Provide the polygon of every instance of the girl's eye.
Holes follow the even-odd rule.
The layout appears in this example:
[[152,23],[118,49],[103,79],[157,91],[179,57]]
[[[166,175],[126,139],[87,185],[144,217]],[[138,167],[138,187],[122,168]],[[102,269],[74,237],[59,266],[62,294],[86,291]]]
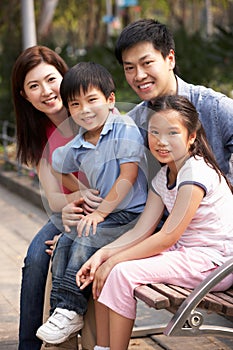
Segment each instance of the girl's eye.
[[152,130],[149,132],[153,135],[158,135],[158,131],[154,130]]
[[176,131],[172,131],[168,134],[171,135],[177,135],[179,133]]

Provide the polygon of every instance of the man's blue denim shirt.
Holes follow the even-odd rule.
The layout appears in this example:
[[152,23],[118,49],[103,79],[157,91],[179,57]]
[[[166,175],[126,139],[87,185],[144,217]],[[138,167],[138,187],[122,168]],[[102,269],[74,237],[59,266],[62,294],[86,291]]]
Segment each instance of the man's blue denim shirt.
[[[190,84],[184,81],[180,78],[176,76],[178,89],[177,93],[188,98],[194,105],[198,111],[200,120],[205,130],[209,142],[213,150],[213,152],[221,169],[229,178],[232,182],[233,174],[230,174],[231,168],[231,164],[230,159],[233,152],[233,100],[222,93],[214,91],[213,89],[202,86]],[[139,104],[128,113],[134,120],[140,129],[144,137],[146,144],[147,142],[147,112],[148,102],[144,101]]]

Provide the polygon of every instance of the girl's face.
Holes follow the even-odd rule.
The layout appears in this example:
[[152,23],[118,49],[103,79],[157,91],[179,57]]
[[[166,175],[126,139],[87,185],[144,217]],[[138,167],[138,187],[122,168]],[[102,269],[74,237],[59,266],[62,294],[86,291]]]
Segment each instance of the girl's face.
[[196,133],[194,133],[188,136],[188,130],[184,126],[182,122],[182,118],[178,112],[174,110],[165,110],[163,111],[157,112],[150,118],[148,128],[148,136],[149,146],[152,154],[158,161],[162,163],[171,164],[176,163],[176,167],[179,168],[179,164],[182,164],[189,154],[190,145],[195,141]]
[[107,99],[101,91],[94,87],[89,87],[88,91],[85,94],[82,90],[73,100],[68,101],[68,105],[70,113],[75,123],[89,131],[93,131],[97,130],[102,127],[106,120],[109,114],[109,110],[113,109],[115,101],[115,95],[113,92]]
[[63,103],[60,94],[60,85],[63,78],[57,69],[52,65],[43,62],[28,72],[25,78],[24,83],[24,92],[20,92],[36,109],[46,114],[48,117],[60,112],[63,107]]

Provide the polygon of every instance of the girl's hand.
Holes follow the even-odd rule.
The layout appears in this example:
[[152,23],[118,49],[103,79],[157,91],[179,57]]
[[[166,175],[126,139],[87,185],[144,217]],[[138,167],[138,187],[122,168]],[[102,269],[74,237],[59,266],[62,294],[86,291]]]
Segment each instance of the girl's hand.
[[98,208],[99,204],[102,202],[102,198],[100,197],[99,196],[99,191],[94,189],[87,189],[83,191],[82,192],[82,196],[84,200],[83,206],[84,212],[84,214],[88,214],[91,213]]
[[76,282],[78,286],[79,286],[81,290],[85,289],[94,279],[95,273],[97,269],[107,258],[107,251],[105,250],[99,249],[96,253],[91,256],[82,266],[79,270],[76,275]]
[[85,236],[88,236],[90,231],[91,225],[92,227],[92,232],[94,236],[96,233],[97,224],[104,221],[104,217],[97,211],[94,211],[94,212],[85,216],[81,217],[77,224],[77,228],[78,236],[81,237],[82,235],[83,230],[85,230]]
[[69,226],[76,226],[78,221],[83,217],[83,210],[82,205],[83,203],[83,199],[79,199],[81,200],[76,200],[66,205],[62,210],[62,219],[65,230],[65,232],[69,232],[71,231]]
[[93,299],[95,300],[98,299],[99,296],[107,278],[109,274],[114,266],[114,264],[112,264],[111,259],[108,259],[108,260],[101,264],[101,266],[99,266],[95,273],[95,275],[92,288]]
[[57,242],[60,236],[61,235],[55,235],[53,239],[54,240],[49,240],[45,241],[45,244],[49,246],[49,247],[50,248],[45,250],[47,254],[51,256],[52,255]]

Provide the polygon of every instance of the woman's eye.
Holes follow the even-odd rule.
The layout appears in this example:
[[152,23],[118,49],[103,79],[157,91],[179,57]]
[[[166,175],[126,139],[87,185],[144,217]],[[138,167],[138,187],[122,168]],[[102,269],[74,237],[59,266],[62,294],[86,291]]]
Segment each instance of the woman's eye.
[[30,89],[34,89],[39,86],[37,84],[33,84],[29,86]]
[[56,77],[50,77],[49,80],[50,82],[56,80]]

